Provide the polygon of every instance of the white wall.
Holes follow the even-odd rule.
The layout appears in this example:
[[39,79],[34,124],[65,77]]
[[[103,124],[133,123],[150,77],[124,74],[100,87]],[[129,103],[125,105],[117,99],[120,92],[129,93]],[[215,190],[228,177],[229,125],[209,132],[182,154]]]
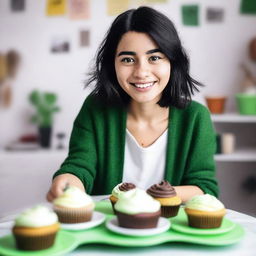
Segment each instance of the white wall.
[[[91,20],[73,21],[66,16],[62,17],[45,17],[45,0],[26,0],[26,12],[11,13],[8,0],[0,0],[0,52],[5,52],[12,48],[20,52],[22,56],[22,65],[17,79],[13,85],[14,98],[12,106],[6,110],[0,109],[0,148],[20,135],[35,129],[28,121],[28,117],[31,112],[31,107],[28,102],[27,95],[34,88],[56,91],[59,96],[59,101],[62,111],[56,115],[55,131],[63,131],[69,134],[71,129],[73,120],[88,92],[83,90],[83,84],[90,60],[93,58],[98,45],[114,17],[106,16],[106,0],[91,0]],[[176,1],[172,0],[165,4],[151,5],[171,18],[176,25],[184,45],[191,59],[191,73],[194,77],[207,85],[202,91],[203,95],[210,94],[225,94],[229,96],[227,110],[234,110],[234,101],[232,97],[239,89],[239,84],[243,75],[238,66],[241,61],[247,59],[247,44],[249,39],[256,35],[256,16],[239,15],[239,0],[199,0],[195,1],[183,0]],[[197,3],[201,5],[200,13],[201,27],[184,27],[181,22],[180,5],[186,3]],[[66,35],[70,37],[71,49],[70,54],[50,54],[51,38],[57,35]],[[224,23],[211,24],[206,22],[206,7],[215,6],[225,8]],[[91,46],[87,48],[79,48],[79,33],[80,29],[91,29]]]

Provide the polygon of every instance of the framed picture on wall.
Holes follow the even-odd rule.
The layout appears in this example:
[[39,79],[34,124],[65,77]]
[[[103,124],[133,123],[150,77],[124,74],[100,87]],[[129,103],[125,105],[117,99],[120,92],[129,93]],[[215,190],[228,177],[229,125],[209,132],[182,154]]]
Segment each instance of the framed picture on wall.
[[212,23],[219,22],[223,22],[224,16],[224,9],[220,8],[218,8],[208,7],[206,11],[206,18],[208,22]]
[[25,0],[11,0],[10,3],[11,11],[24,11],[25,9]]
[[88,30],[81,30],[80,33],[80,47],[88,47],[90,43],[90,31]]
[[68,37],[69,36],[56,36],[52,38],[50,50],[53,53],[68,53],[70,50],[70,41]]

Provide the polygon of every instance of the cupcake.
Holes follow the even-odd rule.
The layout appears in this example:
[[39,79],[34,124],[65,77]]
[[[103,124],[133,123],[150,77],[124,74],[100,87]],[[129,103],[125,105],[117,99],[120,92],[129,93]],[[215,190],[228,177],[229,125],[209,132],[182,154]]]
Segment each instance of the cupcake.
[[224,206],[217,198],[213,196],[208,194],[203,194],[205,195],[201,195],[195,196],[188,201],[185,205],[185,211],[188,217],[188,222],[189,226],[197,228],[206,228],[204,229],[212,228],[216,228],[220,227],[224,216],[226,214],[226,210]]
[[63,223],[80,223],[90,221],[92,217],[93,212],[95,205],[91,197],[84,192],[78,188],[74,186],[69,186],[68,188],[64,190],[63,194],[61,195],[53,201],[53,208],[54,210],[57,214],[60,222]]
[[136,188],[136,186],[132,183],[128,183],[124,182],[126,183],[121,183],[114,187],[111,194],[109,198],[111,202],[112,206],[112,208],[115,214],[115,210],[114,206],[118,199],[119,195],[123,193],[131,190]]
[[181,198],[177,196],[176,192],[173,186],[172,187],[168,181],[161,181],[160,183],[152,185],[148,190],[147,188],[147,193],[153,197],[155,199],[160,202],[161,206],[161,216],[169,218],[169,217],[173,217],[177,215],[181,204],[182,202]]
[[127,193],[120,194],[118,200],[114,206],[116,213],[118,221],[120,227],[136,229],[156,228],[161,212],[160,203],[149,195],[143,190],[137,188],[126,192]]
[[12,229],[12,232],[15,238],[16,243],[16,247],[21,250],[31,250],[29,251],[46,249],[52,246],[54,243],[57,232],[59,229],[59,225],[57,216],[54,212],[43,206],[35,206],[35,207],[28,209],[23,212],[15,219],[15,223]]

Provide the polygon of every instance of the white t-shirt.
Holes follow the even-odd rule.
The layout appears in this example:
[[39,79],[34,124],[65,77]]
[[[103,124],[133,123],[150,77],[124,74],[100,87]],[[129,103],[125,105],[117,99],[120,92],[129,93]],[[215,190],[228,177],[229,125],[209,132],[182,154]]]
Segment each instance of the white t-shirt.
[[151,145],[145,148],[140,146],[132,134],[126,129],[125,154],[124,158],[124,162],[123,177],[122,182],[129,182],[133,183],[138,187],[142,189],[147,189],[153,184],[161,182],[164,178],[166,158],[167,141],[168,129]]

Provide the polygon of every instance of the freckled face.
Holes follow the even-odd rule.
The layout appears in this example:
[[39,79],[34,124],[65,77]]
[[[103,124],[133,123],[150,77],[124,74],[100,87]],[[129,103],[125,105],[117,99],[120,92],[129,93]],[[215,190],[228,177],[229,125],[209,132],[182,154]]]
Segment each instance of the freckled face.
[[145,33],[141,33],[132,31],[129,31],[122,36],[117,48],[115,60],[115,69],[118,82],[122,88],[131,98],[131,100],[141,103],[147,103],[149,102],[156,103],[160,100],[162,93],[170,78],[171,66],[169,59],[159,50],[159,48],[152,38]]

